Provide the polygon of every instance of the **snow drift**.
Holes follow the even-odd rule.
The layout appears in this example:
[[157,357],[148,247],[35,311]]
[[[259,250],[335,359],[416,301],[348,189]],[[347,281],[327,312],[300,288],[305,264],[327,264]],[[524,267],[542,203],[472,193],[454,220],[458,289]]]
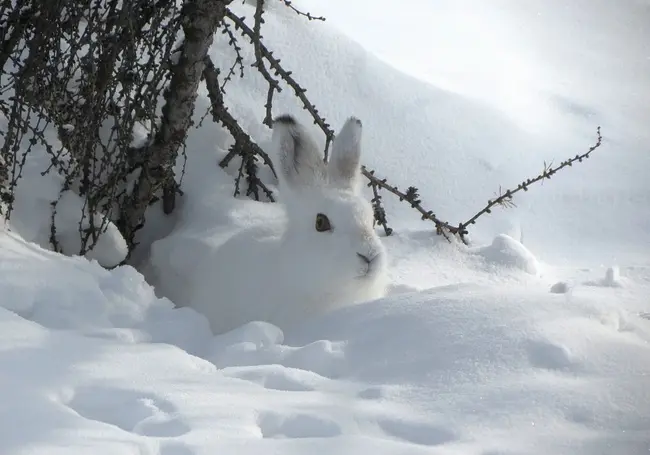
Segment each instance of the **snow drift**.
[[[638,201],[647,195],[640,179],[648,159],[625,147],[622,131],[609,130],[608,152],[521,199],[517,211],[502,212],[475,227],[473,248],[448,243],[433,234],[407,206],[385,196],[395,235],[382,239],[390,257],[390,296],[309,318],[289,331],[255,320],[215,338],[202,314],[172,304],[185,298],[182,286],[170,286],[171,301],[160,297],[132,266],[106,270],[94,261],[49,252],[30,241],[48,245],[37,216],[47,204],[14,219],[12,232],[0,230],[0,447],[3,453],[184,455],[218,453],[269,454],[320,453],[573,454],[646,453],[650,446],[650,399],[647,392],[650,361],[648,213]],[[591,139],[591,125],[568,124],[553,140],[526,129],[489,102],[423,84],[387,66],[324,24],[305,24],[291,12],[275,8],[268,14],[263,34],[309,90],[309,94],[332,124],[341,124],[348,115],[360,116],[368,133],[366,163],[402,187],[418,184],[424,201],[447,219],[465,218],[497,189],[538,170],[541,160],[571,155]],[[230,141],[221,129],[210,125],[191,132],[184,195],[174,216],[164,218],[154,206],[140,235],[145,247],[138,258],[148,279],[181,284],[216,244],[243,227],[276,220],[272,205],[232,198],[232,176],[216,167]],[[267,148],[270,134],[261,124],[260,100],[265,96],[263,81],[252,73],[229,86],[228,103],[258,141]],[[276,109],[306,118],[286,89],[277,100]],[[223,62],[232,56],[220,54],[219,36],[211,55]],[[36,200],[42,194],[24,187],[26,198]],[[618,235],[621,220],[629,220],[625,237]],[[197,116],[206,107],[207,97],[200,96]],[[238,5],[238,12],[251,16],[250,6]],[[34,176],[46,164],[36,157]],[[109,252],[120,252],[119,238]],[[553,257],[570,261],[558,266]]]

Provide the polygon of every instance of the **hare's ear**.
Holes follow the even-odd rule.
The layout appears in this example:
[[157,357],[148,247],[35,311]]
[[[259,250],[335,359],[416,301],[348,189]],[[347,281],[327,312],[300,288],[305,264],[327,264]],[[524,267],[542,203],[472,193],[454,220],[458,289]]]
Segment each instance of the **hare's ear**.
[[274,119],[272,138],[273,147],[279,158],[280,167],[278,178],[290,188],[318,185],[326,180],[326,168],[317,145],[301,125],[291,115],[283,115]]
[[342,188],[357,190],[358,186],[360,170],[361,141],[362,131],[362,122],[357,118],[351,116],[346,122],[334,140],[333,145],[330,162],[328,164],[328,175],[332,184]]

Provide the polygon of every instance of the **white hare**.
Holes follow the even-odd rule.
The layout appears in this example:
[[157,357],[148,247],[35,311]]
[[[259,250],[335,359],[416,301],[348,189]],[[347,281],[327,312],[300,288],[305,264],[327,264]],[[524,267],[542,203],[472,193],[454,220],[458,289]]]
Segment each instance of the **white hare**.
[[214,333],[222,333],[254,320],[266,321],[284,329],[307,317],[340,306],[378,298],[384,295],[386,286],[386,253],[373,227],[373,213],[370,203],[360,195],[361,120],[349,118],[334,140],[329,163],[324,163],[317,145],[301,125],[290,116],[286,115],[274,119],[272,144],[279,181],[280,202],[286,218],[278,227],[260,226],[239,232],[224,242],[208,259],[198,266],[189,283],[190,299],[186,304],[207,316]]

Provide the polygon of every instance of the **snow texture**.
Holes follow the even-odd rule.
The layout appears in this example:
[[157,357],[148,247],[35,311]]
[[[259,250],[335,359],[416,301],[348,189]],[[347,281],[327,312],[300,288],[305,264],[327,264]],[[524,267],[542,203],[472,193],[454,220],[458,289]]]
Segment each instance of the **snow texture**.
[[206,319],[191,309],[174,309],[167,299],[157,299],[140,274],[126,265],[110,272],[82,258],[64,258],[6,232],[0,234],[2,307],[0,311],[2,407],[0,431],[3,453],[58,453],[137,454],[266,453],[275,450],[285,453],[510,453],[641,454],[648,449],[650,417],[647,377],[650,373],[650,325],[634,311],[649,290],[650,270],[637,270],[633,293],[626,296],[582,286],[569,301],[548,292],[545,284],[526,281],[515,284],[456,284],[402,294],[333,311],[285,332],[267,323],[252,322],[222,336],[212,336]]
[[[204,262],[240,231],[262,226],[272,231],[288,217],[277,205],[232,198],[234,169],[219,170],[216,164],[231,142],[221,128],[207,123],[190,133],[183,195],[173,216],[164,217],[154,205],[139,238],[143,246],[130,265],[107,270],[99,265],[117,264],[127,251],[111,224],[103,247],[90,258],[64,256],[49,250],[50,201],[62,184],[55,176],[37,179],[47,162],[43,153],[29,160],[17,198],[28,203],[0,231],[0,447],[2,454],[194,455],[219,453],[264,454],[374,454],[571,455],[645,454],[650,450],[650,306],[650,214],[646,174],[649,167],[647,148],[648,91],[643,43],[647,43],[648,2],[627,0],[612,7],[602,0],[565,5],[557,1],[499,2],[413,0],[398,9],[381,2],[371,10],[349,2],[301,0],[295,4],[332,17],[326,24],[308,23],[280,4],[270,4],[262,33],[332,125],[342,125],[352,114],[363,120],[363,162],[401,187],[418,185],[423,201],[445,219],[460,220],[477,211],[498,188],[540,171],[543,162],[575,155],[591,142],[594,123],[602,124],[607,144],[594,158],[516,199],[517,208],[495,212],[474,226],[472,247],[446,243],[404,203],[384,197],[395,235],[381,239],[389,263],[387,296],[307,316],[289,328],[269,323],[262,281],[243,276],[240,286],[259,287],[260,298],[249,303],[250,319],[227,333],[214,335],[207,317],[183,304],[189,300],[188,285],[200,275],[202,284],[221,272]],[[262,124],[265,82],[250,69],[246,78],[230,82],[226,96],[232,113],[264,148],[271,151],[271,133]],[[62,234],[79,230],[71,215],[83,208],[72,194],[63,197],[57,230]],[[289,111],[306,125],[308,118],[286,89],[275,102],[276,115]],[[217,62],[231,62],[221,35],[210,52]],[[351,36],[386,61],[427,81],[419,81],[381,61],[344,34]],[[201,117],[209,100],[201,92],[196,112]],[[251,4],[237,5],[237,14],[252,16]],[[71,240],[66,254],[78,248]]]

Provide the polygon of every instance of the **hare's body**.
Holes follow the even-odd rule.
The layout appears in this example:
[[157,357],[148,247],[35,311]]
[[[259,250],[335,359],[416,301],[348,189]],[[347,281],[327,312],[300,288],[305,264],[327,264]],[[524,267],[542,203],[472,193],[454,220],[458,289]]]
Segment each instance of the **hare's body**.
[[272,222],[240,231],[221,243],[205,260],[193,267],[196,271],[189,279],[190,299],[185,304],[206,315],[215,333],[222,333],[254,320],[270,322],[284,329],[307,317],[340,306],[381,297],[385,293],[386,269],[386,254],[373,227],[373,214],[370,204],[358,194],[358,183],[361,123],[355,119],[349,120],[334,142],[331,162],[327,165],[321,160],[319,151],[304,130],[291,117],[283,117],[275,121],[273,137],[274,158],[280,179],[279,217]]
[[[208,261],[198,267],[198,273],[193,277],[188,305],[207,316],[214,333],[222,333],[254,320],[269,322],[284,329],[312,315],[318,314],[340,306],[360,301],[381,297],[384,290],[382,284],[369,288],[366,282],[350,283],[346,286],[337,285],[337,270],[333,268],[315,276],[308,270],[296,271],[293,245],[287,245],[280,235],[265,229],[253,229],[236,234],[223,244]],[[255,250],[249,247],[251,240],[255,241]]]

